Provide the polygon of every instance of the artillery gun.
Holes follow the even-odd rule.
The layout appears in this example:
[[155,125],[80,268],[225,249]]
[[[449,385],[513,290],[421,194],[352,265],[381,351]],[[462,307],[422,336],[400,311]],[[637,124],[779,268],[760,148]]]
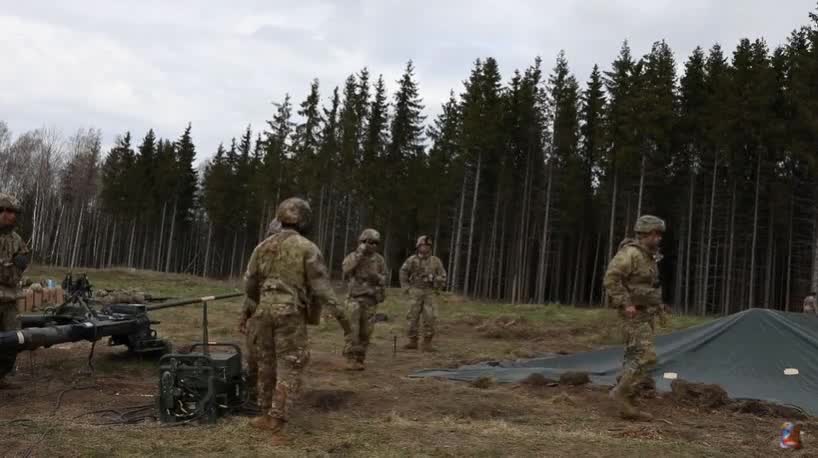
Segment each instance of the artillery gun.
[[0,332],[0,350],[21,352],[63,343],[82,341],[96,342],[106,336],[110,346],[125,345],[129,352],[136,353],[156,353],[163,354],[171,351],[171,345],[167,340],[160,338],[152,327],[160,322],[149,318],[149,312],[169,308],[239,297],[243,293],[230,293],[221,295],[174,300],[157,304],[112,304],[99,307],[93,300],[91,285],[84,273],[74,281],[69,274],[64,281],[65,301],[61,305],[47,309],[40,313],[24,314],[20,316],[21,330]]

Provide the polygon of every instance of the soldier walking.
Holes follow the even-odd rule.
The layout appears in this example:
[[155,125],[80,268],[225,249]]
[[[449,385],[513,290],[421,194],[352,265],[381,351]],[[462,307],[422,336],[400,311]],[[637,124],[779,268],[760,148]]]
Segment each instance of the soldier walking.
[[246,333],[248,320],[252,317],[256,322],[258,357],[258,403],[263,415],[251,421],[252,426],[271,431],[274,435],[284,428],[289,417],[292,406],[301,388],[303,371],[310,358],[306,324],[319,324],[321,307],[327,307],[340,323],[346,337],[350,332],[349,321],[339,308],[320,249],[304,236],[310,224],[311,209],[307,201],[297,198],[288,198],[278,206],[276,217],[282,226],[281,231],[261,242],[252,253],[245,276],[246,297],[239,325],[240,330]]
[[385,298],[385,262],[382,256],[376,251],[381,241],[380,233],[373,229],[365,229],[359,237],[359,245],[355,251],[346,256],[342,265],[344,277],[348,279],[348,295],[346,304],[347,312],[351,322],[352,332],[344,353],[348,360],[348,370],[364,370],[364,363],[367,351],[374,328],[373,318],[377,311],[377,307]]
[[435,327],[437,315],[437,307],[436,300],[440,290],[446,286],[447,274],[440,259],[432,255],[432,239],[427,236],[422,236],[417,239],[416,247],[417,253],[408,258],[400,269],[400,285],[410,297],[411,305],[407,316],[408,324],[407,334],[409,341],[403,348],[408,349],[418,349],[418,334],[421,316],[423,320],[423,351],[436,351],[432,345],[432,340],[435,334]]
[[[16,300],[21,296],[20,282],[23,272],[28,268],[30,252],[26,244],[15,230],[17,214],[21,211],[18,200],[14,196],[4,193],[0,193],[0,331],[10,331],[19,329]],[[16,360],[16,351],[0,351],[0,389],[14,389],[19,387],[5,380],[5,376],[13,371]]]
[[633,403],[638,384],[649,376],[657,361],[654,342],[654,331],[657,317],[663,310],[661,285],[658,274],[659,246],[665,231],[665,222],[657,217],[649,215],[640,216],[635,225],[636,240],[627,239],[622,242],[616,255],[610,262],[604,278],[604,286],[613,305],[619,310],[625,343],[625,350],[622,373],[617,385],[610,391],[610,397],[617,402],[621,415],[623,419],[649,421],[653,418],[649,413],[638,410]]

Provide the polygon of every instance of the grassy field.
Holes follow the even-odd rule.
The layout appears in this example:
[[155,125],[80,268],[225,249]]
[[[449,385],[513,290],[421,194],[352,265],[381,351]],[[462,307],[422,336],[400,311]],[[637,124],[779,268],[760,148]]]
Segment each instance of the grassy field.
[[[650,424],[621,423],[610,411],[604,387],[528,387],[520,385],[491,385],[480,389],[464,383],[408,378],[408,374],[422,368],[449,367],[486,360],[524,358],[546,353],[583,351],[617,343],[616,317],[612,311],[551,305],[508,305],[470,302],[448,294],[441,298],[438,347],[442,351],[431,354],[392,350],[395,336],[402,345],[406,302],[398,291],[391,291],[382,309],[390,321],[378,324],[365,373],[344,372],[341,331],[333,319],[311,328],[312,355],[303,395],[295,411],[283,443],[273,443],[267,435],[249,428],[247,417],[230,417],[213,426],[168,427],[152,422],[130,425],[99,425],[105,418],[87,413],[103,409],[118,409],[152,403],[157,389],[157,362],[123,354],[123,349],[97,346],[93,374],[86,364],[90,343],[75,343],[21,354],[13,381],[25,386],[21,391],[0,391],[0,448],[5,456],[397,456],[766,456],[776,452],[775,440],[781,420],[717,411],[710,412],[676,406],[662,396],[645,407],[658,418]],[[89,277],[96,288],[136,287],[154,295],[183,297],[236,291],[240,284],[193,277],[127,270],[90,271]],[[192,343],[201,337],[200,306],[156,311],[158,333],[178,344]],[[242,341],[236,330],[240,300],[213,302],[209,308],[211,340]],[[65,270],[32,268],[30,277],[62,279]],[[673,317],[670,328],[678,329],[699,323],[699,319]]]

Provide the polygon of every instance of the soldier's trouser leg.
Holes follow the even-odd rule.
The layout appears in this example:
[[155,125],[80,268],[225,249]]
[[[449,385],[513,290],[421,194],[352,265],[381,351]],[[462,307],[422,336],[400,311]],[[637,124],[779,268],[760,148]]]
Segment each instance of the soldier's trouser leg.
[[377,305],[373,299],[367,299],[360,301],[359,300],[361,312],[359,335],[359,339],[358,343],[359,347],[359,352],[357,356],[357,361],[362,363],[365,359],[367,350],[372,336],[373,335],[375,323],[372,321],[377,310]]
[[[287,421],[292,405],[300,393],[303,371],[309,360],[308,342],[305,315],[298,307],[291,305],[283,305],[277,308],[266,308],[260,315],[261,321],[264,326],[263,342],[267,341],[260,346],[259,401],[261,408],[267,407],[261,404],[262,398],[272,397],[268,412],[271,417],[281,420]],[[275,360],[274,375],[267,371],[262,361]],[[272,388],[270,377],[275,377],[274,391]],[[273,350],[270,354],[270,347],[268,339],[272,339]],[[272,327],[271,335],[265,330]],[[264,388],[262,396],[262,385]]]
[[424,302],[423,294],[412,292],[411,295],[411,303],[410,308],[407,314],[407,320],[408,324],[407,329],[407,337],[412,341],[416,341],[418,338],[418,333],[421,315],[423,310]]
[[[2,302],[0,305],[0,331],[11,331],[19,329],[19,323],[17,313],[16,303],[12,302]],[[17,352],[13,350],[9,351],[0,351],[0,380],[11,372],[14,368]]]
[[423,320],[423,333],[424,341],[428,342],[432,340],[436,333],[437,307],[435,294],[432,292],[428,292],[424,297],[422,312]]
[[[259,348],[260,341],[258,321],[255,317],[251,317],[247,323],[246,347],[247,363],[247,386],[254,390],[257,389],[259,366]],[[273,380],[275,380],[275,369],[273,366]]]
[[646,377],[655,366],[657,359],[654,343],[654,317],[646,316],[641,313],[634,319],[623,318],[623,333],[625,341],[625,349],[622,375],[616,388],[629,397],[635,394],[637,385]]

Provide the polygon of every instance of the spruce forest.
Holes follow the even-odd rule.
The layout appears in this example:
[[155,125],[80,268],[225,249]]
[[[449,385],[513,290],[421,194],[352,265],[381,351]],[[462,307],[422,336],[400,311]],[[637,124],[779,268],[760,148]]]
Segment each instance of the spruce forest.
[[[818,17],[811,13],[809,24],[780,39],[786,44],[773,49],[762,39],[743,39],[731,49],[719,45],[696,49],[681,62],[666,41],[658,41],[641,57],[625,43],[613,61],[587,75],[574,75],[564,52],[552,64],[534,58],[530,66],[502,76],[495,58],[479,58],[434,119],[426,119],[422,88],[409,61],[394,93],[387,93],[385,80],[366,67],[348,76],[343,87],[327,88],[312,80],[302,101],[286,95],[273,106],[265,127],[237,132],[214,152],[196,150],[193,125],[174,138],[157,138],[154,132],[121,132],[110,151],[102,151],[102,132],[84,129],[67,138],[49,127],[15,135],[0,121],[0,187],[17,195],[25,207],[18,228],[34,252],[36,262],[80,269],[121,266],[215,277],[239,277],[281,199],[292,196],[307,197],[314,211],[310,237],[318,244],[337,279],[344,254],[354,249],[363,227],[378,228],[393,286],[403,259],[412,252],[417,235],[430,234],[450,276],[449,289],[472,297],[518,303],[603,304],[601,279],[608,262],[641,213],[655,214],[668,222],[660,266],[666,301],[681,313],[726,314],[757,306],[799,311],[802,297],[818,287]],[[196,168],[196,154],[211,158]]]

